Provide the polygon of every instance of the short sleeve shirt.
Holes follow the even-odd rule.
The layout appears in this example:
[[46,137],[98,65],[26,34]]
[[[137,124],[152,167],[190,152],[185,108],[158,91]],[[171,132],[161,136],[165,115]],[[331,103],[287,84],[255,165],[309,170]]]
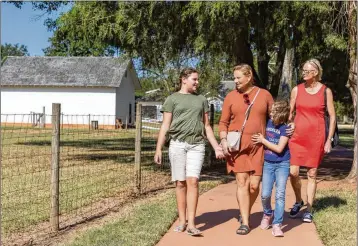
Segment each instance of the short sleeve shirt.
[[[288,137],[286,130],[289,127],[285,124],[283,124],[276,126],[274,125],[271,119],[270,119],[267,124],[266,131],[266,139],[270,142],[277,145],[279,142],[280,137],[283,136]],[[290,154],[288,146],[288,144],[280,154],[274,152],[266,148],[265,147],[264,159],[268,161],[276,162],[287,161],[290,159]]]
[[203,120],[203,115],[209,111],[209,108],[207,100],[204,96],[195,94],[184,94],[177,92],[169,96],[165,101],[162,107],[161,112],[168,112],[172,113],[172,121],[168,132],[170,139],[186,142],[190,144],[203,143],[205,136],[205,132]]

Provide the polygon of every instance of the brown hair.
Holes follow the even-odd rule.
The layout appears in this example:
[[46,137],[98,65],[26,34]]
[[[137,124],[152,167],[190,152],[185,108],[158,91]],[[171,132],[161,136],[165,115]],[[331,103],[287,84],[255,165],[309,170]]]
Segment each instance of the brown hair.
[[249,81],[253,83],[254,81],[253,71],[251,66],[247,64],[243,63],[237,65],[233,68],[233,72],[235,72],[237,70],[241,71],[245,76],[251,76],[251,81]]
[[197,73],[199,72],[195,69],[191,67],[186,67],[188,68],[185,68],[180,72],[178,84],[176,86],[175,91],[179,91],[181,88],[183,78],[184,79],[188,78],[191,74],[196,73]]
[[274,110],[272,117],[273,124],[276,126],[288,122],[290,111],[290,104],[288,101],[284,100],[280,100],[275,102],[274,103],[272,106],[272,110]]

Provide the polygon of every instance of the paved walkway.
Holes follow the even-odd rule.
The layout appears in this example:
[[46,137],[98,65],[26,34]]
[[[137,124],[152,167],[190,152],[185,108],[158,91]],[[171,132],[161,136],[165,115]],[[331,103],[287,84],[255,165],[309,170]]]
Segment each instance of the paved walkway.
[[[252,231],[247,235],[236,235],[236,229],[240,226],[237,219],[238,211],[238,207],[235,194],[236,186],[236,181],[230,183],[221,185],[200,196],[196,220],[199,229],[203,231],[203,237],[192,237],[184,233],[177,233],[173,232],[174,226],[178,224],[177,220],[156,246],[181,246],[185,245],[192,246],[208,246],[255,245],[266,245],[279,246],[283,245],[298,246],[306,245],[315,246],[323,245],[317,236],[315,225],[301,222],[301,218],[293,219],[288,218],[288,212],[295,200],[292,189],[288,181],[286,196],[286,210],[283,225],[283,230],[285,234],[283,238],[276,238],[272,236],[271,229],[265,230],[261,230],[259,226],[262,215],[262,210],[260,194],[253,207],[251,217]],[[306,180],[303,180],[303,188],[306,188]],[[300,212],[299,216],[303,215]]]
[[[177,220],[156,246],[181,246],[185,245],[192,246],[228,246],[247,245],[284,246],[288,245],[293,246],[300,246],[304,245],[315,246],[321,246],[323,245],[318,236],[316,230],[314,223],[301,223],[302,211],[296,219],[289,219],[288,212],[296,200],[289,180],[287,184],[286,195],[286,205],[283,226],[283,230],[285,234],[283,238],[276,238],[272,236],[271,229],[263,231],[259,227],[260,221],[262,217],[262,210],[260,194],[253,207],[251,217],[252,231],[247,235],[237,235],[236,230],[239,226],[238,219],[238,207],[235,194],[236,190],[236,181],[230,183],[221,185],[200,196],[196,220],[199,229],[203,231],[203,237],[192,237],[184,233],[177,233],[173,232],[174,226],[178,224]],[[325,157],[318,173],[318,180],[332,180],[339,179],[348,174],[353,158],[353,151],[337,146],[329,155]],[[307,180],[303,178],[302,183],[303,199],[305,195]],[[272,197],[272,203],[274,207],[274,197]],[[321,184],[318,183],[318,190]]]

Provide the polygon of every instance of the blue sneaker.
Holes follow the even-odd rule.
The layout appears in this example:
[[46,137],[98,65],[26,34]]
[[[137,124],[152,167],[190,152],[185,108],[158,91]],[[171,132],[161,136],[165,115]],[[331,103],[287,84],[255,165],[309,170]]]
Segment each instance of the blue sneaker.
[[312,214],[309,212],[305,212],[302,218],[303,222],[310,223],[312,222],[313,218]]
[[295,218],[299,212],[302,207],[304,206],[304,202],[302,201],[299,203],[295,203],[293,206],[293,207],[290,212],[289,215],[291,218]]

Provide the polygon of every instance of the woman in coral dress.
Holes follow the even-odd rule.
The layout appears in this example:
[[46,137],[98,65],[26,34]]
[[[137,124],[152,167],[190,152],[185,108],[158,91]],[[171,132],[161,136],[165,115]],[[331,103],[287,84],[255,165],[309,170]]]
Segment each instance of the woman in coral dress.
[[[335,123],[335,113],[333,103],[332,91],[320,82],[322,74],[322,67],[317,59],[310,59],[304,63],[302,75],[305,82],[292,89],[291,96],[291,121],[293,118],[293,112],[296,111],[294,119],[295,127],[295,131],[289,143],[291,155],[291,161],[290,180],[296,196],[296,202],[290,212],[290,217],[296,217],[300,210],[304,204],[301,195],[301,183],[299,175],[299,170],[300,166],[306,167],[308,180],[307,189],[307,210],[303,216],[303,222],[312,222],[312,206],[316,190],[316,185],[317,169],[322,161],[324,154],[331,152],[331,142],[333,138]],[[325,90],[327,97],[327,107],[330,118],[330,124],[328,136],[326,136],[324,115],[325,113]]]
[[[249,233],[249,216],[251,208],[256,199],[259,192],[259,186],[261,178],[264,159],[264,149],[262,145],[255,145],[250,138],[257,133],[265,134],[266,124],[271,107],[273,103],[273,99],[270,93],[266,90],[256,87],[253,83],[253,75],[252,68],[246,64],[242,64],[234,67],[234,80],[236,84],[236,90],[231,91],[224,100],[221,118],[219,124],[220,138],[224,153],[227,157],[227,169],[229,173],[234,172],[237,183],[237,198],[239,205],[242,218],[241,224],[236,233],[242,235]],[[239,151],[233,151],[228,147],[227,136],[228,132],[233,131],[240,130],[244,122],[246,110],[253,101],[254,102],[242,135],[240,149]]]

